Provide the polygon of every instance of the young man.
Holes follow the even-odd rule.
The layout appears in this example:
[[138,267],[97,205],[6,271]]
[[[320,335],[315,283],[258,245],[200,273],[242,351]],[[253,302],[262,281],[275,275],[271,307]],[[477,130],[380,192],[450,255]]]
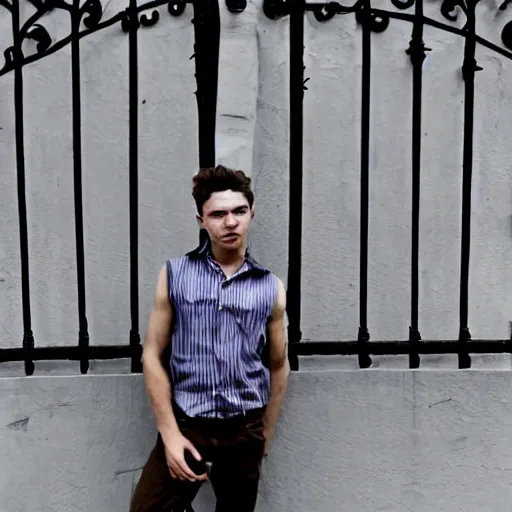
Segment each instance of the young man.
[[144,379],[159,431],[156,444],[145,466],[132,498],[131,512],[181,512],[191,503],[203,481],[209,478],[217,499],[216,512],[253,512],[256,504],[261,461],[269,446],[286,389],[289,371],[285,330],[285,290],[281,281],[251,258],[247,250],[247,232],[254,213],[254,197],[250,187],[251,181],[244,173],[219,166],[202,170],[194,177],[193,196],[196,202],[199,227],[208,235],[199,247],[182,258],[170,259],[160,272],[143,352]]

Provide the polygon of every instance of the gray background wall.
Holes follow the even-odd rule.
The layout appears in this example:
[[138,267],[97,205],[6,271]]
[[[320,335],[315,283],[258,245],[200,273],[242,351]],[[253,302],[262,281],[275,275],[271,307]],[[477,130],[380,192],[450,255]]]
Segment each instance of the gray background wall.
[[[422,357],[422,372],[382,371],[374,368],[407,368],[407,357],[378,357],[371,371],[340,371],[356,369],[356,358],[308,358],[301,361],[303,372],[294,375],[273,451],[265,464],[260,501],[260,511],[455,511],[506,510],[510,497],[508,431],[510,420],[510,373],[492,370],[456,372],[456,357]],[[77,363],[36,363],[36,378],[23,378],[22,364],[0,364],[0,511],[126,511],[131,489],[155,436],[140,377],[126,375],[129,363],[92,363],[90,376],[75,376]],[[347,340],[356,338],[358,324],[359,166],[361,32],[352,15],[340,16],[323,25],[307,14],[305,24],[305,60],[308,85],[304,103],[303,333],[306,340]],[[253,176],[258,212],[251,233],[252,252],[281,278],[286,280],[288,217],[288,20],[269,21],[256,1],[237,17],[221,6],[222,33],[220,62],[217,146],[220,162],[245,169]],[[158,25],[139,31],[140,111],[140,268],[141,332],[145,330],[157,272],[167,257],[182,254],[198,241],[189,184],[197,164],[197,115],[194,78],[192,13],[189,6],[183,17],[171,18],[163,8]],[[82,39],[84,206],[87,302],[91,344],[127,344],[129,331],[128,174],[128,37],[116,26]],[[33,328],[37,346],[76,344],[78,336],[73,214],[70,52],[70,47],[24,68],[27,195]],[[407,339],[409,320],[411,161],[411,67],[406,53],[412,26],[394,20],[383,34],[372,34],[372,89],[369,290],[369,327],[372,339]],[[423,38],[431,51],[424,65],[424,88],[420,254],[420,332],[425,339],[456,339],[458,331],[463,89],[460,71],[464,47],[460,37],[427,27]],[[475,136],[469,324],[474,338],[508,338],[511,304],[512,199],[509,149],[512,143],[512,122],[508,111],[512,62],[477,46],[477,62],[485,69],[476,75]],[[0,77],[0,347],[19,347],[22,339],[21,295],[14,139],[13,75]],[[490,1],[478,7],[477,33],[500,45],[499,33],[511,15]],[[43,21],[56,40],[70,30],[62,14],[54,13]],[[508,356],[474,358],[475,367],[510,369]],[[8,47],[11,36],[8,16],[0,16],[0,46]],[[440,2],[425,2],[425,14],[441,21]],[[112,0],[106,8],[106,17],[126,7],[120,0]],[[198,502],[199,512],[208,510],[208,488]],[[391,2],[377,1],[373,5],[393,9]],[[25,20],[33,11],[23,2]]]
[[[303,334],[307,340],[354,340],[358,325],[359,231],[359,178],[361,31],[353,15],[340,16],[322,25],[308,13],[305,22],[305,73],[310,79],[304,102]],[[252,175],[257,196],[257,212],[250,243],[259,260],[286,280],[288,211],[288,18],[272,22],[263,15],[261,1],[252,1],[241,15],[232,15],[221,5],[221,30],[217,145],[220,162],[245,169]],[[194,76],[192,11],[190,5],[182,16],[174,19],[163,9],[157,26],[139,30],[140,60],[140,248],[141,326],[145,326],[158,270],[168,256],[179,255],[196,245],[197,231],[189,186],[197,165],[197,113]],[[128,206],[128,38],[116,25],[81,40],[82,59],[85,256],[88,317],[92,344],[118,344],[127,341],[129,329]],[[34,337],[38,346],[75,343],[78,331],[73,208],[70,55],[69,47],[24,68],[28,216]],[[406,51],[412,30],[411,23],[392,20],[386,32],[372,35],[372,82],[368,315],[371,339],[407,339],[409,326],[411,190],[411,66]],[[463,56],[463,38],[425,26],[424,42],[432,49],[424,65],[420,251],[420,332],[425,339],[454,339],[458,336],[463,90],[460,68]],[[505,338],[509,336],[512,267],[507,263],[512,244],[511,176],[508,156],[512,141],[512,123],[507,107],[511,99],[512,62],[478,45],[476,58],[484,70],[476,74],[475,136],[469,324],[474,338]],[[0,158],[2,163],[0,265],[0,345],[19,346],[22,332],[20,273],[14,141],[13,73],[0,78]],[[478,7],[478,33],[496,43],[510,15],[487,2]],[[44,23],[56,39],[68,33],[68,24],[61,12],[46,17]],[[9,16],[0,17],[0,42],[6,47],[10,39]],[[440,3],[426,1],[425,15],[449,23],[440,15]],[[110,1],[105,18],[126,6],[120,0]],[[391,2],[381,0],[374,5],[394,10]],[[32,13],[29,2],[22,2],[25,17]],[[454,25],[463,26],[463,14]]]
[[[304,372],[292,375],[289,393],[271,452],[264,464],[257,512],[378,512],[484,511],[505,512],[510,510],[512,477],[510,431],[512,424],[510,372],[488,371],[345,371]],[[5,512],[127,512],[132,488],[154,440],[154,429],[140,376],[98,376],[0,379],[0,511]],[[203,487],[195,503],[196,512],[212,511],[210,487]]]

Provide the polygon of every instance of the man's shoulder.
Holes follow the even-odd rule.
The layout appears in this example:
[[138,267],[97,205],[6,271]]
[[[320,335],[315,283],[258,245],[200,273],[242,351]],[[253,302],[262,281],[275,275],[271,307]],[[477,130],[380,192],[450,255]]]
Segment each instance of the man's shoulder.
[[185,254],[177,256],[170,257],[169,259],[176,263],[183,264],[194,263],[198,263],[202,261],[204,259],[196,255],[196,251],[192,251]]
[[261,283],[265,292],[260,297],[267,297],[263,300],[270,300],[270,302],[274,307],[279,301],[279,299],[283,292],[285,293],[285,287],[283,282],[276,274],[269,270],[266,270],[264,273],[260,273],[257,278]]
[[196,260],[188,254],[180,256],[172,256],[167,259],[166,264],[169,273],[174,275],[177,273],[182,271],[188,267],[192,266],[197,264],[197,260]]
[[248,256],[248,260],[251,270],[251,275],[255,278],[264,282],[271,285],[271,288],[278,288],[284,285],[281,279],[271,270],[267,267],[262,265],[255,260],[252,256]]
[[279,287],[284,286],[283,282],[282,281],[276,274],[269,270],[268,269],[267,273],[269,280],[271,280],[275,285]]
[[189,255],[187,253],[186,255],[176,256],[172,256],[168,257],[167,262],[169,262],[172,264],[183,264],[185,261],[190,259]]
[[257,270],[260,272],[256,272],[256,274],[272,282],[280,285],[284,282],[271,270],[267,267],[260,265],[258,265]]

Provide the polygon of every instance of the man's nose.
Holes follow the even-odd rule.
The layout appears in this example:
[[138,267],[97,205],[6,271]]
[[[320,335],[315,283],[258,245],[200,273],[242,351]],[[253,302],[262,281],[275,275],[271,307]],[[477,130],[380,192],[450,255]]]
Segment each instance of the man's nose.
[[230,214],[225,217],[226,221],[226,227],[235,227],[237,224],[237,220],[235,216],[231,214]]

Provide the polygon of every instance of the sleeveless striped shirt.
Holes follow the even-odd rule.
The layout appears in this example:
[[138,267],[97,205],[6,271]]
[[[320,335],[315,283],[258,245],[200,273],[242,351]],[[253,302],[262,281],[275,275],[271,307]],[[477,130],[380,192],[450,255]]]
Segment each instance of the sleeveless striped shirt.
[[267,405],[270,391],[269,370],[264,358],[267,339],[267,323],[277,298],[278,280],[276,276],[261,266],[247,253],[243,265],[234,275],[227,279],[221,268],[211,257],[210,245],[208,241],[182,258],[172,258],[167,261],[167,270],[170,299],[173,306],[173,321],[170,364],[173,398],[178,406],[189,416],[225,418]]

